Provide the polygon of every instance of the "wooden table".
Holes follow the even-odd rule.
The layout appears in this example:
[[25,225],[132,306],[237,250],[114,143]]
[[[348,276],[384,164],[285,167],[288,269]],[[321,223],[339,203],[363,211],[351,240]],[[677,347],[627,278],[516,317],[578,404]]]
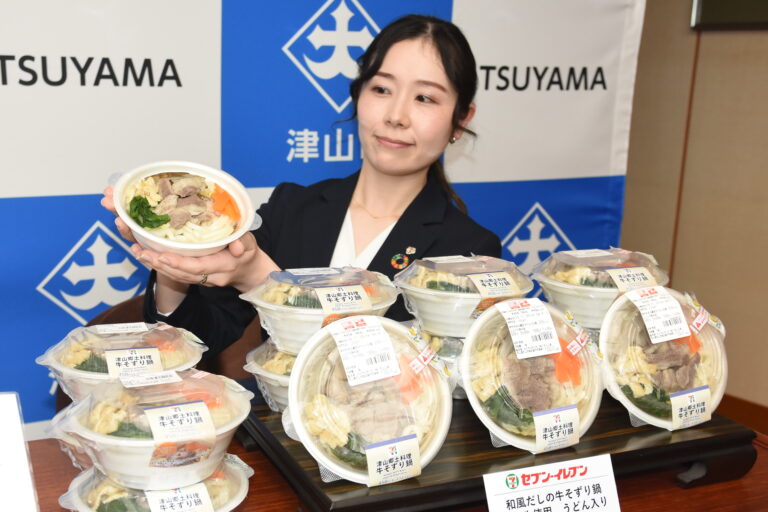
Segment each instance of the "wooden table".
[[[746,476],[738,480],[708,485],[691,489],[680,489],[674,482],[675,471],[619,479],[617,483],[622,510],[628,512],[706,511],[710,510],[742,512],[768,510],[768,436],[759,433],[753,443],[759,453],[755,465]],[[250,482],[251,488],[245,502],[237,508],[236,512],[297,512],[303,510],[302,505],[290,486],[266,456],[259,450],[247,452],[236,439],[230,447],[230,452],[239,456],[256,471]],[[41,440],[28,443],[41,512],[55,512],[63,510],[58,505],[58,497],[66,491],[70,482],[78,473],[55,440]],[[487,510],[483,505],[463,510],[477,512]]]

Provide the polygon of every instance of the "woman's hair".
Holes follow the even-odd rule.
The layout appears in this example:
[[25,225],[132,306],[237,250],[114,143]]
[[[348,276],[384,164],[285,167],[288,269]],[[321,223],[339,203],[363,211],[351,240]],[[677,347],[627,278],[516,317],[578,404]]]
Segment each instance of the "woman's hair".
[[[439,55],[446,74],[458,96],[452,117],[453,130],[461,130],[475,136],[477,134],[459,124],[468,114],[477,89],[477,81],[476,63],[468,42],[458,27],[452,23],[432,16],[416,15],[407,15],[389,24],[378,34],[365,52],[358,60],[358,77],[350,83],[350,92],[353,102],[353,118],[357,118],[357,104],[363,85],[377,74],[389,49],[395,44],[402,41],[423,38],[431,41]],[[440,184],[443,190],[462,212],[467,213],[466,205],[456,193],[448,181],[442,163],[438,159],[430,166],[429,171]]]

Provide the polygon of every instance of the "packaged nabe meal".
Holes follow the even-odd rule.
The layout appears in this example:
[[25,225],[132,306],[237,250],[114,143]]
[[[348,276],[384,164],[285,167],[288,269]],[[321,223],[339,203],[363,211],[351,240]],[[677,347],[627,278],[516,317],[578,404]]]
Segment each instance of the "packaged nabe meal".
[[191,332],[162,323],[151,324],[139,323],[97,325],[76,328],[61,341],[47,350],[36,362],[49,368],[65,392],[74,400],[79,400],[104,383],[118,379],[120,375],[134,374],[145,371],[176,370],[186,370],[196,365],[208,348]]
[[88,454],[95,466],[116,482],[127,487],[142,489],[167,489],[192,484],[209,476],[220,462],[236,429],[248,415],[253,394],[228,378],[194,370],[175,373],[175,381],[149,386],[126,388],[116,383],[104,385],[79,402],[72,404],[53,427],[54,433],[63,432],[58,436],[71,444],[73,439],[79,444],[78,448]]
[[603,390],[596,348],[586,331],[580,328],[571,317],[552,306],[537,299],[513,299],[497,304],[483,313],[472,327],[466,339],[460,366],[464,387],[474,411],[491,433],[494,446],[510,445],[535,453],[553,450],[575,444],[591,425],[598,411]]
[[656,285],[666,285],[669,279],[665,271],[659,267],[654,257],[644,253],[630,251],[618,248],[611,248],[606,250],[598,249],[563,251],[554,253],[534,268],[532,276],[541,286],[547,299],[565,311],[571,311],[582,326],[591,329],[598,329],[609,306],[623,290]]
[[658,427],[673,430],[690,426],[707,421],[722,399],[727,382],[727,362],[724,343],[725,331],[720,320],[711,315],[692,296],[662,287],[650,287],[629,292],[619,297],[606,314],[600,333],[600,350],[605,355],[604,378],[607,389],[635,418]]
[[173,510],[180,505],[173,502],[172,498],[191,497],[200,502],[210,502],[215,512],[230,512],[244,500],[248,491],[248,480],[255,472],[236,456],[227,454],[224,460],[213,473],[199,484],[174,490],[156,492],[127,488],[111,480],[95,468],[88,469],[77,476],[70,484],[68,492],[59,498],[60,507],[77,512],[152,512],[150,500],[156,505],[166,499],[163,510]]
[[422,330],[436,335],[461,338],[465,337],[473,321],[484,310],[496,302],[509,298],[522,297],[532,290],[534,283],[512,263],[501,259],[485,256],[450,256],[417,260],[395,276],[394,283],[404,294],[406,307],[416,318]]
[[[435,368],[421,359],[404,326],[390,319],[371,316],[351,316],[328,325],[314,335],[298,356],[291,375],[289,387],[289,412],[292,423],[301,442],[318,463],[325,481],[341,478],[358,483],[377,485],[417,475],[434,457],[442,445],[450,424],[452,401],[448,385]],[[394,445],[400,457],[396,463],[378,458],[377,451]]]
[[264,343],[247,354],[244,369],[254,375],[259,389],[269,407],[276,412],[281,412],[288,406],[288,387],[291,372],[297,356],[280,351],[271,340],[267,339]]
[[279,350],[291,354],[297,354],[305,342],[324,325],[343,317],[356,314],[370,314],[383,316],[397,298],[397,291],[387,277],[379,273],[352,267],[295,269],[271,273],[266,281],[254,289],[242,295],[243,299],[252,303],[258,311],[262,324]]

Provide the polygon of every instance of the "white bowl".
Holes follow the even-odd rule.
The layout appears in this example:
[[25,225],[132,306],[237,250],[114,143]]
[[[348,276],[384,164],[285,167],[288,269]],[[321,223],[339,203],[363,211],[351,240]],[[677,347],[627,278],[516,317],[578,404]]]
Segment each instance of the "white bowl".
[[[36,360],[37,363],[48,367],[62,389],[74,401],[81,400],[103,385],[119,379],[110,377],[108,373],[99,373],[80,370],[61,364],[59,354],[68,348],[60,343],[50,349]],[[199,363],[202,357],[202,353],[208,349],[205,345],[198,344],[190,338],[198,339],[191,333],[186,330],[183,334],[187,343],[195,346],[194,357],[180,365],[163,369],[165,370],[182,371],[192,368]]]
[[288,390],[290,377],[272,372],[263,368],[264,358],[264,353],[269,350],[269,341],[265,341],[264,343],[249,352],[246,356],[246,364],[243,368],[254,375],[258,388],[271,410],[278,412],[283,412],[288,405]]
[[[579,324],[588,329],[599,329],[607,311],[619,294],[618,288],[604,288],[570,284],[547,277],[541,274],[537,274],[533,277],[540,285],[548,301],[565,311],[570,311]],[[668,279],[658,284],[663,285],[667,284]]]
[[[87,487],[91,480],[99,477],[96,469],[92,467],[82,472],[71,481],[67,493],[59,498],[59,503],[61,507],[79,512],[97,512],[88,505],[83,497],[89,490]],[[230,512],[236,508],[245,498],[248,492],[249,485],[248,480],[248,476],[244,470],[238,464],[226,460],[223,467],[228,477],[233,480],[235,491],[228,501],[219,507],[215,508],[213,512]]]
[[[201,164],[182,161],[162,161],[142,165],[122,175],[114,187],[114,203],[118,215],[130,228],[137,242],[143,247],[159,252],[167,252],[187,256],[203,256],[217,252],[242,236],[252,228],[255,212],[249,196],[244,186],[232,176],[221,170]],[[184,172],[210,179],[229,193],[234,199],[242,216],[235,232],[221,240],[202,243],[179,242],[160,237],[141,227],[130,217],[124,204],[124,190],[132,183],[153,175],[167,172]]]
[[[481,341],[485,328],[496,328],[497,323],[500,329],[507,329],[506,323],[501,314],[496,308],[492,307],[483,312],[472,326],[464,342],[464,348],[459,363],[459,368],[466,394],[471,406],[482,423],[493,435],[505,444],[536,453],[536,439],[510,432],[498,425],[486,412],[472,387],[471,356],[474,346]],[[579,437],[583,436],[591,426],[599,410],[603,388],[600,369],[597,363],[589,352],[589,348],[585,346],[579,353],[583,362],[590,365],[583,385],[588,386],[587,391],[590,395],[586,407],[586,411],[580,408],[579,413]],[[560,333],[567,331],[575,336],[575,330],[570,326],[567,318],[559,309],[547,303],[543,303],[552,317],[559,336],[563,337]]]
[[[292,370],[289,387],[289,414],[297,435],[309,453],[318,463],[343,479],[356,483],[367,484],[369,480],[367,471],[356,470],[327,455],[306,428],[302,414],[304,407],[300,400],[305,369],[310,368],[313,361],[318,355],[327,351],[327,344],[332,344],[335,351],[335,343],[326,326],[311,337],[299,354]],[[451,420],[452,410],[452,401],[448,383],[432,367],[428,366],[421,371],[432,371],[441,408],[437,415],[437,423],[430,433],[430,437],[420,454],[421,467],[426,467],[438,453],[447,435]],[[404,340],[408,340],[408,331],[406,327],[395,321],[382,317],[381,322],[386,331]],[[372,318],[362,316],[353,318]],[[414,348],[413,354],[418,355]]]
[[83,415],[89,410],[85,408],[69,423],[72,435],[83,440],[79,443],[85,448],[97,468],[117,483],[125,487],[147,490],[161,490],[177,488],[196,483],[210,476],[221,462],[238,426],[243,422],[250,412],[250,399],[253,395],[231,379],[223,378],[234,407],[238,406],[237,414],[227,423],[216,428],[216,437],[209,456],[201,461],[177,467],[151,467],[150,462],[155,446],[154,439],[135,439],[99,434],[85,427],[81,421]]
[[[440,336],[463,338],[466,337],[475,319],[470,316],[482,300],[480,293],[468,293],[450,292],[433,290],[412,285],[406,282],[397,282],[396,285],[401,289],[408,308],[417,319],[421,330]],[[521,290],[519,297],[523,297],[532,289],[532,285],[529,289]]]
[[[278,350],[294,355],[298,354],[301,349],[308,340],[322,328],[323,321],[326,315],[322,309],[313,309],[274,304],[257,297],[253,297],[249,299],[255,306],[259,314],[261,324],[268,333]],[[372,309],[372,314],[376,316],[383,316],[391,305],[397,300],[397,293],[390,300],[376,303]]]
[[[605,358],[602,366],[603,380],[610,395],[618,401],[634,416],[647,424],[673,431],[672,419],[668,420],[648,413],[636,405],[624,394],[616,380],[616,376],[612,369],[611,360],[617,345],[612,341],[616,339],[615,331],[619,330],[622,336],[630,335],[622,329],[621,315],[625,315],[628,308],[633,308],[636,314],[640,315],[636,308],[626,295],[622,295],[610,307],[603,321],[600,332],[599,347]],[[714,386],[710,386],[710,411],[716,410],[725,392],[728,373],[727,360],[723,342],[724,336],[714,327],[707,323],[697,335],[703,346],[702,351],[706,346],[717,363],[716,369],[720,372],[719,378]],[[681,305],[687,303],[684,295],[672,289],[665,288]],[[683,308],[689,323],[692,319],[691,308]]]

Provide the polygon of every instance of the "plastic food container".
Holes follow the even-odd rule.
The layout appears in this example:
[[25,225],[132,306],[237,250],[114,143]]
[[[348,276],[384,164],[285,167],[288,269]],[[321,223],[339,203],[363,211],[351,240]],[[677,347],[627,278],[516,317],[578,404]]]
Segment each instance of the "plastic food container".
[[[68,492],[59,498],[59,504],[63,508],[78,512],[122,511],[129,512],[151,512],[144,490],[126,488],[112,481],[95,468],[90,468],[77,476],[70,484]],[[211,476],[203,481],[210,497],[215,512],[231,512],[245,499],[249,487],[248,480],[253,474],[253,470],[235,456],[229,454]]]
[[[272,272],[266,281],[254,289],[240,296],[244,300],[251,302],[259,312],[261,323],[279,350],[291,354],[297,354],[306,341],[326,323],[340,317],[352,314],[372,314],[382,317],[397,298],[397,291],[387,277],[382,274],[352,267],[337,268],[295,269],[279,272]],[[371,305],[369,310],[350,310],[344,313],[336,313],[324,310],[320,294],[325,290],[349,286],[360,287]]]
[[673,431],[671,404],[669,394],[708,385],[710,390],[710,410],[715,411],[725,391],[728,371],[724,342],[725,331],[719,321],[710,316],[692,297],[671,289],[664,288],[679,304],[693,334],[689,337],[653,344],[639,310],[625,294],[619,297],[606,314],[600,333],[600,349],[604,356],[603,376],[607,391],[634,416],[646,423]]
[[274,411],[281,412],[288,406],[288,389],[291,371],[296,360],[296,356],[278,350],[274,343],[269,339],[246,355],[246,364],[243,368],[254,375],[257,385],[269,407]]
[[139,323],[109,324],[75,328],[63,340],[49,348],[44,354],[36,359],[37,363],[49,368],[63,390],[74,400],[80,400],[99,387],[114,380],[108,373],[105,351],[112,349],[145,348],[154,347],[158,349],[163,369],[180,371],[195,367],[208,347],[191,332],[162,323],[151,324]]
[[327,326],[313,335],[298,356],[292,372],[289,387],[289,408],[290,418],[300,440],[319,465],[342,479],[365,484],[369,483],[366,456],[362,447],[368,444],[393,439],[410,434],[418,435],[421,467],[427,466],[437,453],[445,440],[451,420],[452,402],[447,381],[431,366],[426,366],[417,374],[409,366],[409,362],[418,357],[418,352],[408,337],[408,330],[401,324],[390,319],[367,316],[352,316],[339,322],[353,322],[361,318],[370,323],[379,320],[390,339],[400,368],[400,375],[353,386],[349,385],[336,343]]
[[[422,330],[440,336],[463,338],[479,313],[478,308],[483,309],[497,300],[524,296],[533,289],[533,282],[512,263],[501,259],[485,256],[464,257],[460,256],[446,257],[416,260],[407,268],[395,276],[394,282],[404,295],[406,308],[415,316]],[[488,293],[484,288],[482,295],[471,275],[480,276],[489,273],[505,273],[511,285],[512,293],[506,293],[496,298],[483,296]]]
[[460,373],[459,362],[464,344],[464,340],[459,338],[444,337],[433,335],[422,330],[418,335],[429,345],[436,354],[436,356],[445,366],[450,374],[448,380],[452,393],[453,399],[466,399],[467,395],[463,388],[463,385]]
[[[117,384],[104,386],[81,401],[71,405],[52,427],[54,435],[88,455],[95,466],[112,480],[125,487],[150,490],[160,490],[186,486],[200,481],[210,476],[221,462],[237,427],[244,421],[250,410],[250,401],[253,395],[231,379],[193,370],[178,373],[182,378],[181,382],[127,389]],[[158,444],[153,437],[146,411],[154,407],[188,403],[202,400],[211,415],[216,436],[209,440],[181,441]],[[162,465],[149,465],[160,456]]]
[[[473,325],[466,339],[460,363],[460,371],[469,401],[477,416],[495,438],[494,446],[510,445],[536,453],[536,433],[533,413],[576,404],[579,415],[579,438],[589,429],[597,414],[603,390],[599,365],[593,351],[593,344],[579,334],[583,331],[562,312],[548,303],[543,303],[550,316],[558,336],[561,352],[518,359],[505,318],[497,307],[490,308],[481,315]],[[574,342],[583,347],[574,354],[569,348]]]
[[634,252],[616,248],[612,248],[605,250],[599,249],[556,252],[534,268],[532,276],[540,285],[547,299],[564,311],[571,311],[578,322],[584,327],[590,329],[599,329],[606,311],[620,293],[608,271],[610,269],[633,267],[642,267],[647,269],[658,285],[665,286],[669,280],[668,275],[658,265],[654,257],[640,252]]
[[180,161],[161,161],[140,166],[122,175],[114,187],[114,203],[118,215],[130,228],[137,242],[142,246],[158,252],[168,252],[188,256],[200,256],[215,253],[254,228],[255,211],[245,187],[228,173],[202,164]]

